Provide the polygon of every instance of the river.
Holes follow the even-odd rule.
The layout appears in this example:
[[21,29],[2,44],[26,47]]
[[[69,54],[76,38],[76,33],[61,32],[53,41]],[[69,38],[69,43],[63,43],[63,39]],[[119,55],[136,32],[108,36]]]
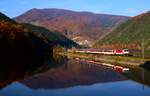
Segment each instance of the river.
[[138,67],[134,68],[135,67],[129,69],[131,70],[127,73],[118,73],[118,72],[106,67],[102,66],[98,66],[94,64],[90,63],[86,61],[73,59],[74,58],[60,57],[55,57],[55,59],[50,59],[52,60],[48,61],[41,66],[35,66],[31,68],[28,68],[24,69],[24,67],[20,66],[9,66],[9,69],[5,70],[1,70],[4,68],[1,68],[0,75],[0,96],[150,96],[150,71]]

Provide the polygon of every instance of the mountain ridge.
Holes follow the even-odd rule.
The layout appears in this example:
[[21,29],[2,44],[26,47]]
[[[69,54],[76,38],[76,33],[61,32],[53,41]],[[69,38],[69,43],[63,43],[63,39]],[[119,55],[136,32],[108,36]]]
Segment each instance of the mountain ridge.
[[126,16],[113,15],[101,14],[97,14],[89,12],[81,12],[73,11],[62,9],[51,9],[48,8],[44,9],[32,9],[19,16],[13,19],[19,22],[28,23],[41,26],[49,29],[50,30],[54,30],[60,32],[64,34],[68,33],[67,36],[73,39],[74,38],[80,36],[90,41],[95,41],[93,40],[97,39],[105,34],[110,31],[115,27],[127,20],[131,18]]
[[112,32],[105,37],[103,39],[96,42],[95,47],[103,47],[118,48],[116,47],[121,48],[126,48],[137,49],[141,49],[141,45],[144,41],[145,43],[149,42],[147,41],[150,37],[150,13],[149,11],[147,12],[134,17],[131,19],[125,22],[112,31]]

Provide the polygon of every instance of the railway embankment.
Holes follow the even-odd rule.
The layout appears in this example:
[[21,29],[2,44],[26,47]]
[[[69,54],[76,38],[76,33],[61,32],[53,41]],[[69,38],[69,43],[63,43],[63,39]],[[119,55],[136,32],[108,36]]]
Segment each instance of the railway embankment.
[[138,66],[136,67],[141,66],[146,68],[150,68],[150,63],[146,63],[149,62],[150,62],[150,59],[146,58],[147,59],[143,59],[139,57],[127,56],[117,56],[105,55],[91,54],[79,53],[67,52],[65,53],[61,53],[59,54],[74,58],[78,58],[82,59],[91,60],[98,62],[102,62],[109,63],[116,65],[126,66],[127,67],[131,66],[135,67]]

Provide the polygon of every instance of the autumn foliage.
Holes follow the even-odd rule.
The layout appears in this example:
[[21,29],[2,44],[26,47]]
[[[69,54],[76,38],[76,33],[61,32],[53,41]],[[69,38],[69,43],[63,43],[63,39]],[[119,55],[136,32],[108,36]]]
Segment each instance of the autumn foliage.
[[40,62],[46,55],[47,54],[49,54],[51,48],[49,48],[50,46],[46,43],[43,41],[38,37],[33,34],[23,26],[20,24],[15,24],[10,22],[2,21],[0,23],[0,62],[7,65],[8,64],[27,64],[32,64]]
[[27,31],[22,25],[9,23],[10,22],[1,21],[0,24],[0,35],[1,35],[0,39],[2,39],[13,40],[18,39],[23,37],[18,37],[19,34],[25,37],[27,34],[26,35]]

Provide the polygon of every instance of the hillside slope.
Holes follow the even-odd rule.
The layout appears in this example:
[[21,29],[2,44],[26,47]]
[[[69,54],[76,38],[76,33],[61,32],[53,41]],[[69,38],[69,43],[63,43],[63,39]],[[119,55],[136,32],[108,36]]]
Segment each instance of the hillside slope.
[[78,47],[78,45],[74,42],[65,36],[61,34],[58,32],[54,32],[42,27],[29,24],[25,23],[22,23],[22,25],[28,29],[34,34],[42,39],[43,38],[48,38],[46,39],[54,45],[59,45],[63,47],[69,48],[74,47]]
[[9,65],[20,65],[20,64],[28,66],[34,66],[35,63],[35,66],[39,64],[43,64],[43,62],[45,59],[49,59],[53,54],[53,48],[55,45],[59,45],[65,47],[72,47],[78,45],[72,41],[64,36],[63,35],[51,32],[48,30],[44,28],[28,24],[21,24],[14,21],[8,17],[3,14],[0,13],[0,53],[1,53],[0,56],[1,66],[6,65],[6,67]]
[[31,33],[30,30],[26,29],[25,27],[20,24],[19,24],[5,16],[4,15],[0,15],[1,16],[3,16],[3,20],[0,21],[0,56],[0,61],[1,61],[0,65],[7,68],[10,64],[11,66],[16,65],[20,65],[20,64],[28,66],[31,65],[37,64],[37,65],[41,63],[39,62],[43,62],[43,60],[51,55],[52,55],[52,46],[48,46],[50,45],[46,42],[42,40],[38,37]]
[[19,22],[28,23],[45,27],[51,30],[53,30],[64,33],[66,35],[70,38],[75,38],[80,36],[81,37],[80,39],[84,38],[90,41],[96,40],[95,39],[103,37],[103,35],[109,32],[115,27],[121,23],[129,19],[129,17],[121,16],[110,15],[100,14],[96,14],[88,12],[78,12],[66,10],[60,9],[32,9],[22,15],[15,18],[14,19]]
[[112,31],[114,32],[112,32],[106,36],[106,37],[101,40],[100,40],[93,46],[98,47],[109,48],[107,47],[114,48],[125,48],[140,49],[141,47],[141,43],[143,42],[148,43],[148,39],[150,39],[150,12],[148,12],[143,14],[142,14],[135,17],[122,24],[117,28]]
[[0,12],[0,21],[4,21],[13,23],[17,23],[16,22],[8,17],[4,14]]

